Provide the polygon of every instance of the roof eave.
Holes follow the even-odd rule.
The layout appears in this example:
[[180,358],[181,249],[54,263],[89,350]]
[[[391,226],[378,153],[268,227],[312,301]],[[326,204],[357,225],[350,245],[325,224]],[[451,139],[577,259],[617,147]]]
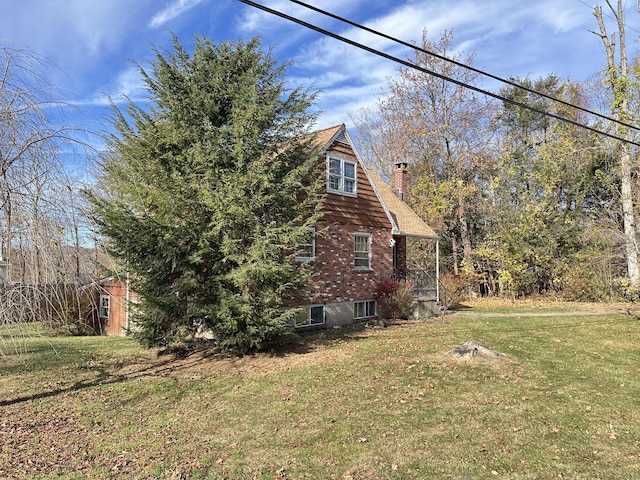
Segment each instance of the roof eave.
[[417,234],[403,231],[396,228],[395,227],[392,231],[393,235],[409,237],[416,238],[428,239],[433,240],[439,240],[440,238],[439,236],[435,235]]

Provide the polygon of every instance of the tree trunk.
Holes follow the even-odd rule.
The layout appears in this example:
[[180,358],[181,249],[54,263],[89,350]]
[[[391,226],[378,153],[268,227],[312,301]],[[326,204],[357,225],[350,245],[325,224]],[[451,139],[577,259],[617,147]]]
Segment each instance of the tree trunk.
[[627,266],[630,284],[631,286],[636,287],[640,286],[640,269],[638,261],[638,247],[636,237],[636,231],[631,178],[631,161],[628,148],[623,148],[620,158],[621,204],[622,208],[624,229],[625,251],[627,259]]
[[463,193],[461,191],[458,195],[458,220],[460,228],[461,241],[463,252],[463,260],[467,268],[473,269],[472,247],[470,238],[469,237],[468,226],[466,216],[466,207]]
[[453,262],[453,271],[454,275],[458,275],[459,273],[459,268],[458,251],[458,245],[457,240],[455,236],[455,232],[452,232],[451,244],[452,248]]
[[[629,87],[625,34],[624,12],[622,0],[618,0],[616,11],[608,0],[606,1],[617,22],[619,38],[620,63],[616,66],[615,59],[615,33],[608,37],[603,19],[602,7],[596,6],[594,10],[594,15],[597,20],[600,31],[599,35],[603,42],[607,56],[607,81],[612,89],[613,97],[612,110],[618,119],[627,122],[629,115],[628,111]],[[625,251],[630,287],[640,287],[640,269],[638,259],[638,247],[636,239],[636,231],[632,187],[631,155],[627,145],[622,145],[619,149],[620,155],[620,160],[618,172],[621,188],[620,201],[623,219]],[[623,138],[628,138],[629,131],[628,127],[620,126],[617,134]]]

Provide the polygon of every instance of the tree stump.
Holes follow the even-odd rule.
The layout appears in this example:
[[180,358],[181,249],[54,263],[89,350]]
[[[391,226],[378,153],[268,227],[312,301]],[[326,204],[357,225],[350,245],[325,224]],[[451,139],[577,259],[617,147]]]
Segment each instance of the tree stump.
[[470,340],[467,340],[461,345],[445,353],[445,355],[450,355],[459,358],[467,358],[472,359],[477,357],[489,360],[496,360],[506,356],[503,354],[495,351],[489,348]]

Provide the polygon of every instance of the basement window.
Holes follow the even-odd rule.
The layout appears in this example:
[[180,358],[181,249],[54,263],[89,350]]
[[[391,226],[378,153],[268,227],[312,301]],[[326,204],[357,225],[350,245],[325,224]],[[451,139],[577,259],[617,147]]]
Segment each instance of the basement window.
[[323,325],[325,322],[325,309],[324,305],[312,305],[303,310],[296,316],[295,321],[295,327],[297,328],[316,325]]
[[376,314],[376,310],[375,301],[371,300],[366,301],[360,301],[354,302],[353,307],[353,315],[354,319],[360,319],[374,317]]

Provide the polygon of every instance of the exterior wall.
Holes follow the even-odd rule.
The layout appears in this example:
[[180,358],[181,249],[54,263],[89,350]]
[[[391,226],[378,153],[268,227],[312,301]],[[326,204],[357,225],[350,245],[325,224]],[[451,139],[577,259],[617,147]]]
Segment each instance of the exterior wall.
[[[315,271],[310,280],[308,288],[300,302],[304,305],[325,305],[325,327],[329,327],[354,323],[353,302],[374,300],[377,288],[380,283],[392,278],[394,271],[393,266],[392,227],[391,223],[351,145],[336,140],[327,151],[328,155],[357,163],[356,179],[357,178],[356,196],[331,192],[327,192],[323,206],[323,213],[316,227],[316,236],[314,265]],[[355,235],[358,233],[370,234],[370,268],[365,270],[355,268]]]
[[[362,165],[358,162],[355,154],[349,145],[338,142],[335,142],[328,151],[329,155],[357,163],[357,196],[353,196],[336,193],[328,192],[324,200],[322,220],[328,222],[350,223],[360,225],[383,228],[391,231],[392,225],[369,180]],[[326,170],[322,170],[324,175]]]
[[101,283],[101,294],[109,295],[110,299],[109,310],[109,317],[106,319],[101,318],[103,330],[107,335],[120,336],[126,335],[127,322],[126,317],[127,313],[126,306],[126,282],[119,280],[108,280]]
[[400,279],[402,280],[406,279],[407,271],[407,240],[405,236],[394,235],[393,238],[395,241],[395,262],[393,275],[396,279]]
[[[366,227],[352,224],[334,223],[328,224],[320,222],[317,228],[315,270],[305,297],[312,304],[324,304],[334,302],[349,302],[363,300],[374,299],[377,287],[380,282],[390,279],[393,273],[393,266],[391,240],[392,236],[390,231],[373,227]],[[355,264],[354,246],[356,233],[370,233],[370,269],[366,270],[356,269]]]

